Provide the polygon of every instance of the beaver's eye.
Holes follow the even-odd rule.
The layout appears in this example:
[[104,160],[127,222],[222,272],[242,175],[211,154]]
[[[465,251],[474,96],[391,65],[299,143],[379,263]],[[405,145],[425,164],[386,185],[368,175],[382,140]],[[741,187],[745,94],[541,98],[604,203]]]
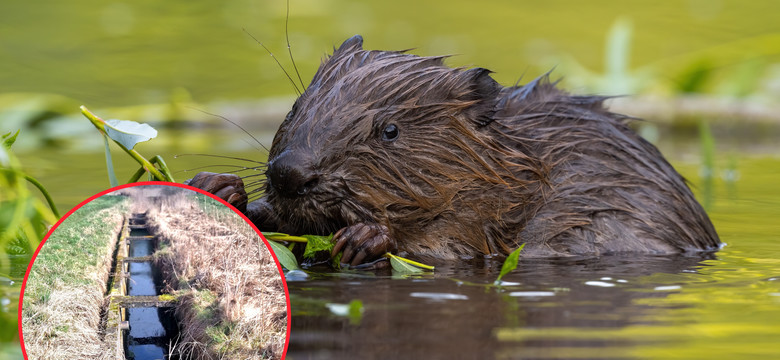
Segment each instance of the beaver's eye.
[[399,135],[399,131],[398,127],[394,124],[390,124],[385,127],[382,134],[382,137],[384,141],[393,141],[397,139]]

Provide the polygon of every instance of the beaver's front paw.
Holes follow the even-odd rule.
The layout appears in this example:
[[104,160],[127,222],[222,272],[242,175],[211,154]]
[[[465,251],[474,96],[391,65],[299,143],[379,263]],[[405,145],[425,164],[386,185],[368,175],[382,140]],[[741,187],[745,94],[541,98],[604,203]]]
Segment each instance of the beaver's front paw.
[[240,211],[246,213],[248,197],[247,196],[242,179],[236,175],[232,174],[220,174],[208,172],[200,172],[190,180],[186,181],[185,184],[207,191],[226,201],[230,204],[234,206]]
[[388,261],[381,257],[388,252],[393,252],[397,250],[397,243],[389,236],[389,230],[385,225],[361,223],[343,228],[336,233],[333,238],[336,242],[331,254],[334,256],[343,250],[342,256],[340,262],[343,264],[348,264],[353,267],[373,269],[387,267]]

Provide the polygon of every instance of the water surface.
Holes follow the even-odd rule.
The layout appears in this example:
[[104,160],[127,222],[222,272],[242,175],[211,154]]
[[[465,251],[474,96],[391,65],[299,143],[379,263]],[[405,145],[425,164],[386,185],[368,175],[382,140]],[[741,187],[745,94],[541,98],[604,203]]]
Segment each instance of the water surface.
[[129,252],[128,257],[139,257],[148,256],[152,254],[154,249],[154,240],[150,239],[131,239],[128,251]]
[[151,261],[146,261],[144,262],[130,262],[128,265],[130,278],[128,282],[128,296],[144,296],[157,295],[156,285],[154,279],[155,274]]

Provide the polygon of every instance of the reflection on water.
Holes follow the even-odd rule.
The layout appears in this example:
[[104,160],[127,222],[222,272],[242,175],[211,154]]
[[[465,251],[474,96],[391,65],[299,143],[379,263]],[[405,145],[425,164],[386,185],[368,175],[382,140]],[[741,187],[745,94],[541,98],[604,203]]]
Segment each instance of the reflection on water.
[[128,295],[133,296],[138,296],[157,295],[156,286],[154,282],[154,278],[153,267],[151,261],[144,262],[131,262],[128,264],[130,277],[128,284]]
[[148,256],[153,253],[154,245],[154,240],[148,239],[150,240],[140,239],[135,239],[130,242],[128,253],[129,251],[128,257],[139,257]]
[[[405,279],[395,279],[385,276],[370,279],[334,277],[325,277],[289,284],[291,294],[297,295],[292,305],[294,319],[290,349],[290,358],[305,358],[316,352],[318,358],[368,357],[378,354],[391,354],[400,358],[476,358],[549,356],[553,355],[567,357],[566,349],[575,348],[579,351],[601,351],[607,348],[633,346],[655,340],[647,339],[603,336],[602,332],[639,324],[656,324],[651,318],[654,307],[642,304],[642,299],[667,297],[671,292],[652,290],[663,283],[646,281],[643,277],[659,272],[671,274],[697,271],[701,258],[647,258],[627,260],[618,258],[546,261],[525,259],[516,271],[504,279],[508,283],[515,284],[500,289],[470,284],[490,284],[497,275],[501,264],[492,260],[438,266],[435,276]],[[349,320],[337,317],[325,311],[310,311],[317,305],[297,306],[311,299],[326,299],[330,302],[349,302],[353,299],[362,299],[365,309],[359,326],[349,325]],[[600,328],[602,333],[588,336],[582,332]]]
[[[490,260],[438,267],[435,276],[403,279],[378,274],[374,277],[315,276],[308,280],[288,282],[292,298],[293,319],[289,355],[291,359],[316,358],[367,358],[386,355],[395,358],[640,358],[665,355],[665,351],[676,352],[676,358],[690,358],[690,346],[702,346],[697,350],[717,358],[718,352],[707,348],[711,342],[730,342],[736,337],[754,346],[765,346],[758,352],[779,354],[775,341],[767,336],[780,336],[780,298],[774,296],[769,278],[745,279],[718,259],[667,257],[614,258],[567,260],[523,260],[518,269],[504,279],[511,284],[500,289],[476,285],[490,283],[498,274],[501,264]],[[358,298],[364,303],[364,312],[358,323],[330,312],[318,302],[347,303]],[[750,304],[757,317],[741,315],[736,323],[722,322],[737,310],[744,314],[744,307],[733,303],[733,278],[742,279],[744,286],[755,290],[740,289],[741,297],[752,299]],[[739,351],[741,345],[732,343],[731,351]]]
[[165,335],[165,330],[161,322],[158,312],[158,308],[154,307],[149,307],[147,308],[131,308],[127,309],[128,315],[128,321],[130,322],[131,326],[129,334],[132,338],[143,338],[160,337]]
[[131,229],[130,232],[129,236],[133,237],[138,236],[148,236],[149,234],[149,232],[145,229]]
[[177,337],[178,330],[172,308],[162,308],[151,307],[147,308],[127,308],[130,327],[129,335],[127,339],[127,358],[137,360],[166,360],[171,339]]
[[164,350],[160,346],[152,344],[146,344],[142,345],[130,345],[128,349],[133,355],[135,359],[150,359],[165,360],[165,354]]

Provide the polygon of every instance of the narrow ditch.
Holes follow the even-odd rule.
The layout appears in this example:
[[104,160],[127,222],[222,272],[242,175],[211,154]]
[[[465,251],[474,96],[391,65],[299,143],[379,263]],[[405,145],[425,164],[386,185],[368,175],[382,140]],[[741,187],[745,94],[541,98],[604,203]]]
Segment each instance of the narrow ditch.
[[158,247],[159,239],[147,229],[147,218],[145,213],[136,213],[131,216],[126,224],[130,234],[119,245],[120,249],[117,253],[117,271],[122,273],[117,277],[126,281],[115,284],[108,311],[116,311],[116,320],[118,337],[117,346],[122,346],[126,359],[139,360],[176,360],[169,355],[170,344],[175,343],[179,332],[171,300],[161,293],[162,275],[155,265],[152,256]]

